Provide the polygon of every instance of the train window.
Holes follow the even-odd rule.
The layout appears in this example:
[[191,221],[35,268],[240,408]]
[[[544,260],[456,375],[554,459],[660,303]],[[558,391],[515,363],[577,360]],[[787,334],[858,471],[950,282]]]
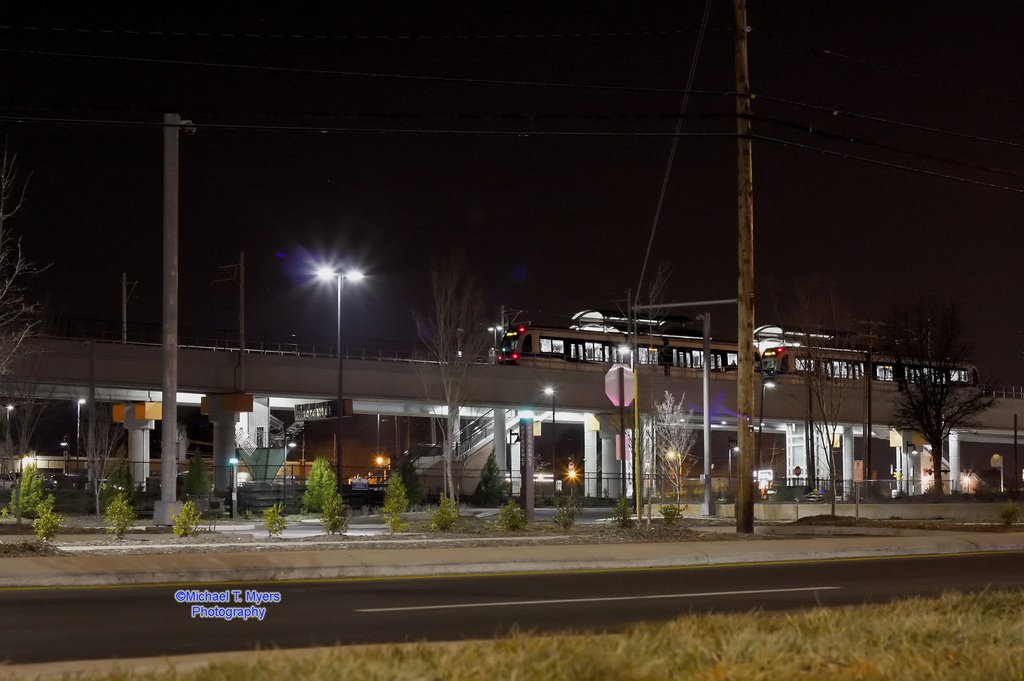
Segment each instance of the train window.
[[730,352],[727,355],[727,366],[732,367],[738,367],[738,353]]
[[894,381],[893,370],[893,366],[885,364],[876,364],[874,377],[876,380],[887,381]]
[[688,356],[686,366],[693,368],[703,368],[704,363],[703,358],[703,351],[699,350],[690,350]]
[[532,342],[533,336],[532,334],[527,334],[524,339],[522,347],[522,352],[527,353],[531,353],[534,351]]
[[604,361],[604,349],[602,344],[594,342],[585,342],[584,347],[584,355],[585,359],[593,361]]
[[548,354],[564,354],[565,350],[564,344],[565,344],[564,340],[540,337],[540,352]]
[[969,382],[967,370],[961,369],[952,369],[950,373],[951,373],[951,381],[959,383],[967,383]]
[[813,370],[814,364],[814,360],[806,358],[798,357],[796,360],[796,370],[800,372],[805,372]]

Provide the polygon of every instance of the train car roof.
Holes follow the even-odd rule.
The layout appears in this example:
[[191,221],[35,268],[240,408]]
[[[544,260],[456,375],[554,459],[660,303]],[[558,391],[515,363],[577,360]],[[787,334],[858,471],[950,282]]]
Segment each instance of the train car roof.
[[[582,310],[572,316],[573,328],[584,330],[597,330],[601,329],[626,332],[629,319],[620,311],[600,310]],[[688,331],[692,333],[695,322],[692,318],[678,315],[667,315],[656,318],[650,317],[639,317],[635,320],[641,332],[663,335],[681,335]]]

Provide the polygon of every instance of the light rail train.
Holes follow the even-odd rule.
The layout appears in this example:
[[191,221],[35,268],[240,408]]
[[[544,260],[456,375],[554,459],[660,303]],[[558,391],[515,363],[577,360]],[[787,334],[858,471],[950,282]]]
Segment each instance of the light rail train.
[[[677,369],[703,370],[704,357],[702,337],[683,333],[673,333],[689,321],[680,319],[638,320],[640,330],[632,344],[626,331],[626,319],[601,311],[588,310],[575,314],[568,328],[518,324],[507,327],[496,359],[500,365],[563,366],[572,363],[597,370],[616,362],[629,363],[631,344],[636,346],[640,366],[661,366],[668,372]],[[755,349],[755,370],[762,371],[762,366],[773,374],[798,374],[812,369],[817,361],[828,375],[838,379],[863,380],[869,355],[865,349],[829,347],[827,335],[784,332],[778,327],[761,327],[755,334],[760,350]],[[870,355],[871,379],[882,382],[904,381],[909,372],[925,370],[925,366],[877,352]],[[715,371],[735,371],[738,365],[737,343],[712,340],[710,344],[710,370]],[[978,385],[977,369],[973,364],[962,363],[950,368],[950,380],[956,383]],[[814,342],[813,350],[807,346],[807,339]]]

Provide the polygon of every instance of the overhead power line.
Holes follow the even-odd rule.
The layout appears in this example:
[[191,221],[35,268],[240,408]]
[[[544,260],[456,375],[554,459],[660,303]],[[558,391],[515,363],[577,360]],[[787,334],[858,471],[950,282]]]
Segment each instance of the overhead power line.
[[[317,134],[373,134],[438,135],[516,138],[541,137],[585,138],[590,137],[625,138],[656,138],[679,137],[706,138],[736,138],[736,132],[688,132],[600,131],[508,130],[485,130],[425,128],[373,128],[254,124],[190,123],[177,127],[189,127],[197,129],[237,131],[254,131]],[[953,175],[796,142],[790,140],[754,134],[751,139],[839,158],[967,184],[1020,194],[1024,194],[1024,189]],[[159,121],[151,121],[18,116],[0,113],[0,120],[15,123],[74,125],[147,128],[159,128],[165,125]]]
[[820,137],[843,143],[864,146],[874,149],[911,156],[919,159],[939,162],[971,169],[1020,179],[1024,179],[1024,173],[974,163],[953,158],[909,149],[845,134],[827,131],[812,125],[798,123],[791,121],[758,115],[754,115],[752,119],[794,130],[813,136]]
[[[541,81],[469,78],[450,76],[438,76],[324,69],[188,60],[49,51],[8,48],[0,48],[0,53],[7,53],[36,56],[133,63],[210,68],[260,72],[267,72],[376,79],[505,86],[556,88],[587,90],[655,93],[662,94],[679,94],[684,91],[674,88],[640,86],[628,86]],[[691,95],[712,96],[725,96],[732,93],[708,90],[690,92]]]
[[1024,143],[1020,143],[1015,141],[982,136],[941,128],[891,119],[818,105],[768,95],[752,94],[752,98],[793,107],[821,112],[836,116],[840,116],[870,122],[959,138],[974,141],[1018,148],[1024,147]]
[[[10,48],[0,48],[0,53],[62,58],[222,69],[258,72],[268,72],[390,80],[519,87],[533,87],[616,92],[630,92],[717,97],[736,97],[737,92],[714,90],[688,90],[666,87],[574,83],[550,81],[475,78],[324,69],[155,58]],[[1019,148],[1024,147],[1023,143],[888,118],[764,94],[751,93],[750,97],[767,102],[821,112],[829,115],[991,144]]]
[[829,156],[913,173],[938,178],[1020,194],[1024,194],[1024,188],[1017,188],[938,172],[852,154],[844,152],[816,147],[788,140],[755,134],[751,136],[752,139]]
[[[671,137],[675,136],[692,137],[735,137],[734,132],[691,132],[637,131],[521,130],[482,130],[447,128],[403,128],[324,126],[244,123],[190,123],[173,127],[216,130],[242,130],[331,134],[394,134],[517,137]],[[0,120],[17,123],[139,127],[162,128],[165,124],[156,120],[152,121],[53,117],[0,114]]]
[[[236,31],[189,31],[167,30],[52,26],[0,25],[0,30],[36,33],[45,32],[63,35],[74,34],[107,36],[193,38],[230,38],[288,40],[317,40],[396,41],[419,40],[423,41],[472,40],[543,40],[556,39],[672,37],[696,32],[692,29],[668,29],[625,31],[571,31],[495,33],[455,33],[425,34],[419,33],[385,34],[373,32],[340,34],[312,32],[258,32]],[[730,29],[712,29],[723,32]]]

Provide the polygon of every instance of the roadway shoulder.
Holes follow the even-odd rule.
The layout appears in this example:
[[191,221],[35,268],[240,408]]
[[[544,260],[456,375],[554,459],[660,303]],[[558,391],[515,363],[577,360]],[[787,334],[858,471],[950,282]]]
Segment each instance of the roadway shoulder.
[[180,584],[359,578],[374,578],[576,570],[656,568],[753,563],[967,553],[990,551],[1024,551],[1024,533],[936,533],[926,536],[876,537],[831,537],[651,543],[467,547],[438,548],[188,553],[133,555],[86,555],[10,558],[0,560],[0,587]]

